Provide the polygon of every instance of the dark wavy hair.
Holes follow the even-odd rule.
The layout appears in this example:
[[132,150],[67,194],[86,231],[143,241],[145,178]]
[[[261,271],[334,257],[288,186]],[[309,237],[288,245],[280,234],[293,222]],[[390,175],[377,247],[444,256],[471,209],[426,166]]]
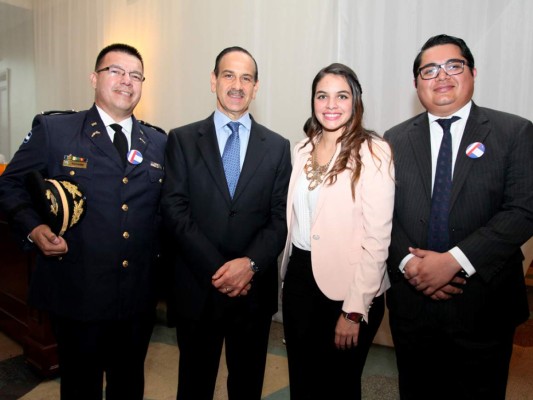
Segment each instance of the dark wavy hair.
[[335,183],[337,179],[337,175],[347,169],[351,170],[351,183],[352,197],[355,198],[355,187],[360,175],[362,166],[362,162],[360,154],[360,148],[365,141],[368,141],[368,146],[373,157],[380,160],[374,152],[372,148],[372,139],[381,139],[376,133],[363,127],[362,122],[364,110],[362,99],[362,88],[354,71],[346,65],[338,63],[334,63],[319,71],[315,77],[312,84],[311,103],[311,111],[312,115],[304,127],[305,133],[308,138],[303,147],[310,143],[312,147],[311,151],[314,151],[316,140],[320,138],[323,133],[323,128],[316,116],[314,109],[314,99],[316,92],[317,85],[326,75],[331,74],[344,77],[349,85],[352,95],[352,112],[351,116],[344,126],[346,128],[336,142],[341,144],[340,153],[333,166],[327,176],[326,183],[331,184]]
[[144,65],[142,57],[138,50],[132,46],[126,44],[120,43],[115,43],[110,45],[109,45],[102,49],[98,55],[96,60],[95,67],[95,71],[99,69],[101,65],[100,65],[103,59],[108,53],[113,52],[121,52],[138,58],[144,70]]

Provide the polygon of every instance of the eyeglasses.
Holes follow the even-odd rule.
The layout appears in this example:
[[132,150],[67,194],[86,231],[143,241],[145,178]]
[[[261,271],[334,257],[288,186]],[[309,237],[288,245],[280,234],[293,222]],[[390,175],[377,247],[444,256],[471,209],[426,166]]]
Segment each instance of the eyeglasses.
[[[97,73],[107,71],[111,77],[121,77],[125,76],[126,72],[125,70],[117,66],[108,66],[95,71]],[[132,81],[140,83],[145,81],[146,78],[144,77],[142,73],[136,71],[132,71],[127,73]]]
[[442,68],[448,76],[457,75],[463,73],[465,64],[467,64],[466,61],[457,59],[452,59],[443,64],[429,64],[418,69],[418,73],[420,77],[424,80],[430,80],[436,78],[439,74]]

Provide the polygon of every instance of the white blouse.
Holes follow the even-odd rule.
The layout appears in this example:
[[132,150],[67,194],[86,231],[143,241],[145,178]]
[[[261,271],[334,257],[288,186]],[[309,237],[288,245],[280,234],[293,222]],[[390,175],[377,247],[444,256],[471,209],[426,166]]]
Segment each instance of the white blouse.
[[311,251],[311,226],[314,219],[314,213],[318,201],[319,193],[322,187],[322,184],[318,185],[314,190],[309,190],[308,187],[309,183],[303,170],[302,170],[299,176],[295,187],[292,208],[293,206],[294,216],[293,226],[291,234],[291,243],[301,250]]

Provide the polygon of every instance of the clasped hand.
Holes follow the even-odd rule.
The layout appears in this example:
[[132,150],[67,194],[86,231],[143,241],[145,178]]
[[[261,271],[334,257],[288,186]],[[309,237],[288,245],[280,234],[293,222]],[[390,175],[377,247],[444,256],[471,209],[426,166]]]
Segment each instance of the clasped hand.
[[404,269],[404,276],[413,287],[435,300],[445,300],[449,299],[454,295],[460,294],[464,291],[456,286],[456,284],[462,285],[466,284],[466,280],[455,275],[461,270],[461,266],[449,252],[443,253],[428,250],[409,248],[410,253],[414,255],[407,263]]
[[246,296],[251,288],[251,283],[254,273],[250,268],[250,259],[243,257],[228,261],[223,265],[222,265],[212,277],[212,284],[218,291],[231,297]]

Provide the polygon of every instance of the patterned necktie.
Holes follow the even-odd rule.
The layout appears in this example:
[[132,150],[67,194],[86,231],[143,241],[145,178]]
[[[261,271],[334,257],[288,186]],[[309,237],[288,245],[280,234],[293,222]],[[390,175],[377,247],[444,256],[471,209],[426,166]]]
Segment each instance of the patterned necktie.
[[231,197],[233,197],[240,173],[240,149],[239,128],[240,122],[229,122],[227,125],[232,131],[226,143],[222,157],[223,165],[228,186]]
[[113,144],[114,144],[120,156],[122,162],[125,167],[126,164],[126,160],[128,148],[128,144],[127,139],[122,129],[121,125],[117,124],[111,124],[110,126],[115,132],[113,140]]
[[439,252],[445,252],[449,250],[449,229],[448,222],[452,183],[452,141],[450,129],[452,123],[461,118],[455,116],[449,119],[438,119],[437,121],[443,130],[443,136],[438,155],[432,196],[428,235],[428,249]]

